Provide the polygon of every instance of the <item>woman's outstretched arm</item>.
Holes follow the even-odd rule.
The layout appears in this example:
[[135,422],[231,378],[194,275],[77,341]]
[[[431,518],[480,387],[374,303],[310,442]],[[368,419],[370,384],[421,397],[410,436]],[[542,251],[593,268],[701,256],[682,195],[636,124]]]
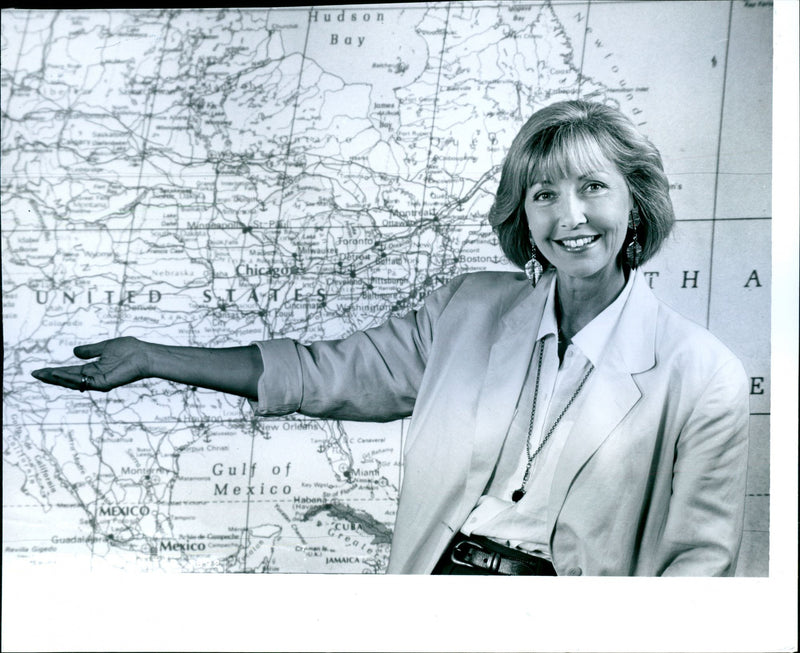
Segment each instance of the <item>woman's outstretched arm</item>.
[[79,358],[92,361],[80,365],[38,369],[31,373],[38,380],[72,389],[106,391],[144,378],[158,378],[219,391],[257,400],[258,381],[263,371],[262,357],[256,345],[216,349],[162,345],[144,342],[132,337],[122,337],[76,347],[73,353]]

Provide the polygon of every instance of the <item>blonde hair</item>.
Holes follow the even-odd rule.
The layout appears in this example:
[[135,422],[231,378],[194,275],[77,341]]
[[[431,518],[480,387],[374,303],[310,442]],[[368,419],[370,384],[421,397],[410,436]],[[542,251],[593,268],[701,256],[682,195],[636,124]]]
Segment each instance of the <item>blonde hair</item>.
[[[674,225],[674,213],[660,153],[626,116],[610,106],[579,100],[555,103],[536,112],[523,126],[513,141],[504,161],[497,193],[488,218],[508,259],[522,268],[532,255],[528,223],[524,208],[525,194],[535,180],[558,178],[588,172],[603,157],[615,164],[625,179],[641,218],[636,234],[643,250],[638,264],[648,261],[659,249]],[[633,235],[630,228],[619,256],[620,265],[625,262],[624,252]],[[550,263],[539,254],[540,261],[546,266]]]

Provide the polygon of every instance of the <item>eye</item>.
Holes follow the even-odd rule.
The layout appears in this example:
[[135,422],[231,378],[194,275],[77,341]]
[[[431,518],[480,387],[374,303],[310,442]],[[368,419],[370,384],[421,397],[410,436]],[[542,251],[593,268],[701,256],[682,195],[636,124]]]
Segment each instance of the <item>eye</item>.
[[590,181],[584,186],[584,190],[591,193],[597,192],[606,188],[606,185],[601,182],[597,181]]
[[533,194],[532,198],[534,202],[543,202],[551,200],[555,197],[554,193],[548,190],[542,190]]

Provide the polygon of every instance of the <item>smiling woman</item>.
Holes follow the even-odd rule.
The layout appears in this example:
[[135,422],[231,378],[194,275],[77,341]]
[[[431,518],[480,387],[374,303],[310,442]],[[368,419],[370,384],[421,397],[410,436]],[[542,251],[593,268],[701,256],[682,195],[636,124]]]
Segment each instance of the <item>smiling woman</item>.
[[667,183],[659,153],[620,112],[599,104],[576,102],[557,103],[535,114],[520,131],[507,156],[500,185],[490,219],[509,258],[519,264],[526,259],[529,272],[554,267],[558,280],[559,332],[568,340],[589,323],[619,295],[628,280],[630,271],[655,254],[671,229],[674,219]]
[[562,319],[561,332],[570,338],[595,317],[589,304],[594,304],[598,313],[616,297],[625,285],[625,270],[617,264],[617,257],[626,238],[630,215],[635,205],[624,178],[613,163],[601,158],[589,171],[573,173],[560,179],[536,181],[527,192],[524,208],[528,221],[532,242],[557,271],[562,318],[580,318],[572,322]]
[[748,438],[748,383],[741,363],[714,336],[657,301],[637,267],[657,252],[675,220],[659,152],[619,111],[598,104],[572,100],[547,107],[533,115],[514,140],[505,162],[490,219],[506,256],[528,274],[488,272],[462,275],[429,295],[418,310],[342,340],[304,344],[284,339],[219,350],[152,345],[128,337],[76,348],[78,357],[97,360],[82,365],[38,370],[33,374],[42,381],[80,390],[107,390],[142,378],[157,377],[212,388],[248,398],[257,415],[302,414],[336,419],[386,421],[413,415],[405,441],[403,478],[389,565],[389,573],[553,575],[733,575],[742,535]]
[[[638,131],[626,117],[614,109],[600,104],[576,101],[557,103],[537,112],[522,128],[512,144],[503,165],[503,174],[488,221],[496,228],[502,247],[510,259],[521,267],[531,258],[532,252],[524,211],[529,189],[537,182],[586,175],[605,169],[621,175],[640,219],[635,231],[642,250],[635,264],[639,265],[650,259],[658,250],[671,231],[675,219],[669,194],[669,183],[664,172],[660,154],[648,139]],[[546,267],[550,262],[538,254],[537,259]],[[620,248],[620,267],[626,263],[621,257],[627,253]],[[633,229],[626,236],[628,245],[633,239]]]

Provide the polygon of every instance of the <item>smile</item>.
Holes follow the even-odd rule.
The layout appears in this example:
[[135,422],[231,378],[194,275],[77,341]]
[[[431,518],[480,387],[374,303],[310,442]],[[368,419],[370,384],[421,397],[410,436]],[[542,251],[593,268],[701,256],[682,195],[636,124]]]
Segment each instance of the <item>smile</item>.
[[600,234],[591,236],[586,236],[571,238],[566,238],[554,241],[564,249],[569,252],[576,252],[581,251],[601,238]]

